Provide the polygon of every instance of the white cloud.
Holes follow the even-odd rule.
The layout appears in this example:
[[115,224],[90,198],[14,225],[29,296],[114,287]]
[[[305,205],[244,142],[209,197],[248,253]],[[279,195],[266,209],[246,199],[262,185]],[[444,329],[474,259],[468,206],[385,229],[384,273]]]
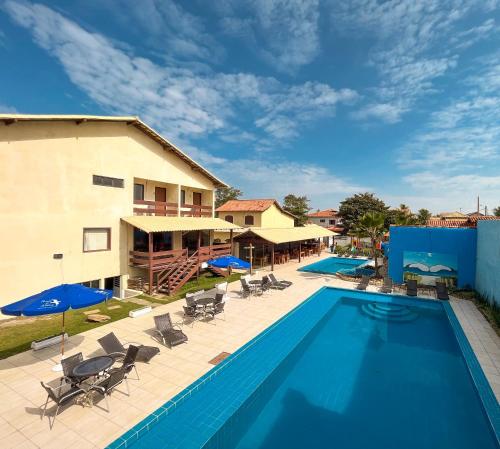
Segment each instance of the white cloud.
[[[340,33],[351,35],[366,35],[376,40],[368,63],[378,71],[381,82],[378,87],[372,90],[373,95],[368,95],[368,103],[354,116],[359,119],[379,118],[389,123],[396,123],[403,113],[412,110],[421,97],[437,92],[435,80],[457,67],[458,53],[478,41],[492,36],[497,29],[492,18],[485,19],[481,24],[460,32],[463,18],[475,15],[486,14],[498,5],[497,1],[485,2],[481,0],[390,0],[382,2],[375,0],[355,0],[350,2],[333,2],[332,24]],[[393,109],[382,109],[379,104],[392,105]]]
[[0,114],[6,114],[10,113],[15,114],[20,113],[14,107],[4,104],[0,103]]
[[221,17],[221,25],[224,31],[232,36],[245,39],[260,55],[277,69],[281,71],[293,71],[313,61],[320,51],[319,28],[319,0],[255,0],[243,2],[228,0],[217,4]]
[[239,106],[243,105],[255,124],[255,132],[264,132],[264,138],[288,139],[297,135],[298,125],[303,126],[319,117],[334,117],[336,103],[350,103],[356,99],[356,93],[348,89],[336,90],[326,84],[310,82],[300,85],[286,85],[270,77],[260,77],[250,74],[198,73],[197,71],[168,64],[160,65],[146,58],[137,56],[100,34],[90,32],[44,5],[8,0],[3,7],[16,23],[30,30],[36,43],[57,58],[73,83],[89,95],[93,100],[113,113],[128,114],[137,114],[176,141],[217,132],[224,134],[226,128],[233,134]]
[[318,201],[322,198],[332,201],[332,196],[342,198],[347,194],[370,190],[368,187],[357,184],[333,174],[327,169],[318,165],[306,163],[296,163],[258,158],[260,159],[240,159],[217,167],[217,173],[230,183],[239,187],[245,192],[249,192],[256,197],[268,197],[270,193],[280,199],[290,193],[305,195]]
[[401,119],[401,115],[405,112],[405,108],[400,105],[385,103],[376,103],[374,104],[369,104],[356,111],[351,114],[352,117],[359,120],[364,120],[372,118],[378,119],[386,123],[398,123]]

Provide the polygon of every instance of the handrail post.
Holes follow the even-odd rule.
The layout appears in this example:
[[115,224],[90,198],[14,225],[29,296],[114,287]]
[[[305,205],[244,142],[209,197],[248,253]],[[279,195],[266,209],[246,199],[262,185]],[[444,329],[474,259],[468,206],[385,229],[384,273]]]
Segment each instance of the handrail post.
[[153,285],[153,235],[152,233],[148,233],[148,249],[149,271],[149,292],[150,296],[152,293]]

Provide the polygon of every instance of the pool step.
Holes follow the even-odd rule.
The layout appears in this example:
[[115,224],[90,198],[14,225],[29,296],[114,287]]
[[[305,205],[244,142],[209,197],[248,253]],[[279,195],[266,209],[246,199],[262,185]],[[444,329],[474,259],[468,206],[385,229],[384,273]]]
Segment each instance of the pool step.
[[374,302],[360,306],[364,313],[372,318],[386,321],[409,322],[418,318],[418,314],[408,307],[403,305],[378,303]]

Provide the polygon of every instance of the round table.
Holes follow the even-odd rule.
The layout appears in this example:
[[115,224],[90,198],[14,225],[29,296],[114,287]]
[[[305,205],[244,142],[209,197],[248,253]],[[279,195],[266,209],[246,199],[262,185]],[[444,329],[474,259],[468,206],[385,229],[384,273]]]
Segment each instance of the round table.
[[80,363],[73,368],[73,376],[81,378],[85,378],[94,376],[105,370],[109,368],[113,365],[114,361],[111,356],[98,356],[86,360]]
[[210,297],[202,297],[195,300],[196,304],[199,305],[206,306],[214,303],[215,299],[216,298]]

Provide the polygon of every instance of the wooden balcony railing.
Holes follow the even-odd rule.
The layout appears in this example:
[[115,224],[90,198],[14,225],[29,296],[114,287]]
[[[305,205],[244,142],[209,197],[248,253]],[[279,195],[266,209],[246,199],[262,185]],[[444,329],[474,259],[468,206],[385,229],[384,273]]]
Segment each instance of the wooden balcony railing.
[[[188,256],[188,249],[180,249],[176,250],[156,252],[151,253],[139,251],[130,251],[130,264],[137,267],[146,268],[151,267],[153,271],[162,270],[171,265],[187,260]],[[198,253],[199,261],[202,262],[218,257],[231,254],[231,244],[222,244],[220,245],[202,246]]]
[[175,264],[188,258],[188,249],[180,249],[178,250],[173,250],[148,253],[150,252],[134,251],[130,251],[130,264],[137,267],[147,268],[151,267],[153,271],[164,269],[170,265]]
[[178,216],[178,204],[176,203],[165,202],[146,200],[134,200],[134,206],[135,206],[133,210],[135,214],[142,215],[170,216]]
[[188,217],[212,217],[212,206],[205,206],[186,204],[182,204],[180,210],[181,212],[181,216]]
[[201,247],[198,253],[200,262],[204,262],[214,258],[227,255],[231,255],[231,244],[222,244],[218,245],[205,246]]

